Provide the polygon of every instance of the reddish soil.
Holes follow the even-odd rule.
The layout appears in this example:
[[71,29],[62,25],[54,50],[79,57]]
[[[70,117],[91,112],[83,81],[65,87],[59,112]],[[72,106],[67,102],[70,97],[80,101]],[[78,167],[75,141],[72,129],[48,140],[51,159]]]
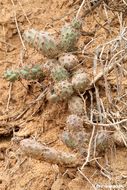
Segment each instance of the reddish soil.
[[[4,71],[8,68],[17,68],[23,64],[38,63],[43,63],[45,59],[43,56],[31,48],[27,48],[27,52],[24,56],[23,48],[17,29],[16,22],[22,35],[25,29],[32,28],[40,30],[47,30],[53,33],[60,30],[62,25],[66,22],[70,21],[76,14],[79,7],[82,1],[52,0],[14,0],[14,5],[12,0],[0,0],[0,71],[1,75],[0,80],[0,159],[0,190],[68,190],[79,190],[100,189],[109,189],[110,185],[117,187],[117,189],[127,189],[127,165],[126,163],[127,151],[125,147],[117,147],[113,151],[111,155],[107,154],[109,163],[106,162],[106,156],[101,156],[100,161],[101,165],[110,172],[103,171],[93,163],[84,167],[83,173],[90,181],[90,182],[78,172],[78,168],[69,168],[26,157],[20,155],[19,150],[19,146],[11,139],[16,137],[27,138],[33,138],[40,142],[45,144],[50,147],[53,147],[59,150],[72,153],[73,151],[65,146],[59,137],[64,129],[65,125],[66,117],[68,114],[67,105],[66,103],[58,104],[50,104],[42,100],[31,106],[25,113],[24,111],[29,105],[41,92],[44,84],[43,83],[41,88],[38,83],[23,81],[24,86],[18,81],[12,84],[12,85],[3,78]],[[93,64],[92,54],[96,46],[115,38],[119,33],[119,22],[117,13],[110,10],[107,11],[107,15],[111,23],[109,29],[108,26],[103,24],[107,21],[103,3],[93,11],[83,18],[83,12],[86,8],[84,7],[81,14],[83,21],[83,31],[88,32],[93,32],[93,37],[89,33],[82,35],[79,41],[79,47],[81,48],[88,44],[92,39],[96,39],[89,47],[86,52],[85,68],[90,75]],[[100,89],[100,94],[106,105],[107,104],[105,95],[103,93],[104,86],[102,80],[99,85],[102,85],[102,89]],[[109,75],[110,85],[115,86],[116,80],[113,75]],[[127,82],[125,77],[123,83],[125,91],[127,86]],[[11,95],[8,106],[9,91]],[[31,88],[31,92],[28,91],[28,84]],[[82,55],[78,55],[80,60],[82,60]],[[126,23],[126,16],[123,21]],[[91,132],[91,127],[87,130]],[[95,185],[94,189],[91,183]],[[119,1],[115,3],[119,5]],[[127,68],[127,64],[125,64],[125,68]],[[110,30],[110,35],[108,32]]]

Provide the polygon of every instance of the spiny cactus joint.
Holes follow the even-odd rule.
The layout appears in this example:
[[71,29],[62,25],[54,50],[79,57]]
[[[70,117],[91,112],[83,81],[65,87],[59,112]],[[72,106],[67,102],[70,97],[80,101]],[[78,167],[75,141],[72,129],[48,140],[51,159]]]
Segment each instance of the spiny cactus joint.
[[88,87],[90,82],[86,73],[84,71],[83,73],[79,73],[74,75],[72,79],[72,83],[73,87],[75,90],[80,92],[81,93],[86,91]]
[[76,18],[74,18],[71,22],[71,26],[76,29],[81,29],[82,25],[82,23],[80,19]]
[[30,65],[28,66],[29,65],[25,66],[19,69],[15,70],[9,70],[9,68],[6,72],[5,70],[4,77],[5,79],[11,82],[15,82],[17,80],[22,79],[31,80],[35,80],[37,79],[42,80],[44,78],[44,74],[42,70],[40,65]]
[[57,66],[53,68],[51,72],[51,73],[53,80],[58,82],[64,80],[68,79],[69,78],[69,74],[66,69],[61,66]]
[[34,29],[30,29],[30,30],[25,31],[23,35],[23,37],[26,42],[37,50],[41,52],[44,56],[51,58],[57,55],[58,51],[57,45],[55,40],[54,39],[51,35],[50,33],[46,32],[40,32]]
[[70,99],[70,97],[73,93],[73,89],[71,83],[70,83],[66,80],[64,81],[60,81],[60,82],[55,84],[54,86],[54,90],[56,94],[60,97],[61,100],[68,100],[69,97]]
[[66,122],[67,126],[70,131],[78,131],[82,130],[83,126],[83,122],[82,118],[76,115],[72,114],[73,115],[69,115],[67,118]]
[[9,69],[4,72],[4,77],[7,81],[14,82],[17,80],[19,80],[20,76],[18,71],[10,70]]
[[79,96],[73,95],[75,96],[72,96],[68,102],[68,109],[71,114],[75,114],[79,116],[84,114],[84,105],[82,100]]
[[69,52],[75,50],[76,44],[78,40],[80,35],[79,31],[75,30],[74,28],[69,25],[65,26],[64,26],[61,31],[61,40],[60,44],[62,49],[67,52]]
[[78,60],[76,56],[70,53],[65,53],[65,54],[60,56],[59,59],[59,63],[60,61],[61,66],[65,67],[66,69],[70,71],[71,70],[78,65]]

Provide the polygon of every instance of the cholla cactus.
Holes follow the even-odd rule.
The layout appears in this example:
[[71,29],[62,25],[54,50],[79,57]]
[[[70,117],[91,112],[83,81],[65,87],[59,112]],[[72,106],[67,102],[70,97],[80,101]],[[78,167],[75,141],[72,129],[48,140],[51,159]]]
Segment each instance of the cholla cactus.
[[84,111],[84,105],[82,99],[78,96],[72,96],[72,97],[68,102],[68,109],[71,114],[82,115],[83,115]]
[[56,94],[60,97],[61,100],[67,100],[69,97],[70,99],[70,97],[73,93],[73,89],[71,83],[70,84],[67,80],[65,81],[60,81],[60,82],[55,84],[54,86],[54,90]]
[[21,78],[23,78],[27,80],[33,80],[40,79],[40,80],[44,78],[44,75],[42,69],[40,65],[33,65],[35,66],[29,65],[31,66],[27,66],[23,67],[20,71],[19,70]]
[[67,118],[66,123],[69,130],[73,132],[73,131],[77,131],[77,132],[83,129],[83,122],[82,118],[78,116],[73,114],[74,115],[69,115]]
[[70,53],[67,53],[59,57],[59,60],[60,64],[68,70],[70,70],[74,68],[74,67],[78,65],[79,62],[76,56]]
[[70,25],[67,25],[63,27],[61,33],[60,45],[63,50],[67,52],[70,51],[74,50],[76,46],[76,44],[79,38],[79,31],[78,31],[75,29]]
[[72,78],[72,82],[73,88],[77,91],[81,93],[86,91],[89,86],[90,81],[89,80],[87,74],[85,72],[81,73],[83,72],[74,74],[74,76]]
[[74,18],[71,23],[71,26],[76,29],[81,29],[82,25],[82,23],[80,19],[76,18]]
[[59,96],[56,94],[55,93],[53,89],[49,91],[48,91],[46,96],[47,100],[51,103],[55,103],[59,101]]
[[69,74],[66,69],[61,66],[57,66],[53,68],[51,72],[51,75],[54,81],[58,82],[64,80],[68,79],[69,78]]
[[18,71],[10,70],[6,70],[4,73],[4,78],[9,81],[11,82],[15,82],[15,81],[20,79],[20,76]]
[[78,143],[75,137],[70,133],[66,131],[64,131],[61,136],[61,139],[64,144],[68,147],[72,149],[76,148],[78,144]]
[[34,29],[30,29],[30,30],[25,31],[23,35],[23,37],[26,42],[37,50],[41,52],[43,55],[48,57],[51,58],[57,55],[58,51],[57,45],[55,40],[54,39],[51,35],[50,33],[46,32],[40,32]]

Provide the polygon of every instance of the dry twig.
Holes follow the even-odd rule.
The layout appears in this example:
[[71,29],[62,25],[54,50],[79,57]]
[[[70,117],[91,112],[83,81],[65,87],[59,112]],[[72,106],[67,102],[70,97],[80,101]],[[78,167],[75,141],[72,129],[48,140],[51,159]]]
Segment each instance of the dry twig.
[[26,50],[26,48],[22,38],[20,30],[18,24],[16,14],[15,5],[13,0],[11,0],[13,6],[14,16],[16,26],[20,39],[22,45],[24,50]]
[[6,110],[7,112],[9,110],[9,106],[11,98],[11,92],[13,84],[11,81],[9,84],[9,90],[7,103]]

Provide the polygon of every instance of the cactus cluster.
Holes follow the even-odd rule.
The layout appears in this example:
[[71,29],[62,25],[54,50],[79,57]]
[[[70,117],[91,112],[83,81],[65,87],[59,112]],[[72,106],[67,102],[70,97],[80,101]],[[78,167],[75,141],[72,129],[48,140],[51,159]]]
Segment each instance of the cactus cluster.
[[56,102],[65,100],[69,100],[68,107],[71,114],[73,114],[82,115],[84,111],[83,110],[83,103],[80,97],[76,96],[72,96],[74,92],[74,87],[71,78],[72,73],[71,69],[78,65],[78,60],[76,56],[72,54],[68,53],[70,54],[66,54],[59,56],[59,59],[48,59],[44,64],[40,65],[26,65],[17,70],[13,71],[14,70],[8,70],[4,73],[4,77],[6,80],[14,82],[14,81],[22,79],[29,80],[40,80],[44,79],[44,76],[48,78],[48,82],[49,81],[53,82],[53,84],[47,93],[46,97],[49,102]]
[[80,20],[76,18],[74,18],[70,24],[65,24],[60,33],[58,40],[52,35],[48,32],[44,31],[40,31],[33,29],[26,30],[23,34],[23,38],[27,44],[39,51],[45,56],[49,58],[53,58],[59,54],[61,50],[66,52],[74,50],[77,42],[79,38],[80,34],[80,30],[82,25]]
[[[83,125],[84,105],[82,100],[79,95],[79,93],[84,93],[89,87],[90,81],[88,76],[84,70],[78,69],[79,64],[78,57],[69,52],[75,50],[76,45],[80,35],[80,30],[83,24],[76,17],[71,23],[64,26],[61,31],[59,41],[58,43],[49,32],[40,32],[34,29],[26,30],[23,35],[23,39],[32,47],[41,52],[44,56],[48,58],[45,64],[39,65],[28,65],[21,68],[17,70],[7,70],[4,74],[4,78],[10,82],[14,82],[21,79],[30,80],[43,80],[44,76],[49,77],[47,81],[53,84],[46,94],[46,98],[49,102],[54,103],[61,101],[67,101],[68,105],[68,111],[70,115],[66,119],[66,131],[62,132],[61,138],[64,144],[70,148],[78,150],[83,155],[85,150],[85,145],[88,144],[90,138],[89,134],[85,130]],[[100,152],[105,151],[110,145],[108,133],[102,132],[97,134],[94,140],[94,144],[96,144],[96,149]],[[118,139],[119,143],[122,139]]]
[[[72,83],[70,81],[70,73],[69,73],[72,69],[78,65],[78,61],[77,57],[69,53],[67,53],[63,55],[58,57],[58,62],[56,58],[62,51],[67,52],[69,52],[75,49],[77,41],[78,41],[80,34],[80,30],[82,25],[80,20],[76,18],[75,18],[69,23],[71,24],[65,24],[60,32],[60,36],[58,38],[58,42],[49,32],[43,31],[38,31],[34,29],[30,29],[24,32],[23,37],[23,38],[27,44],[39,51],[46,57],[50,59],[42,66],[43,70],[46,76],[50,76],[53,79],[54,85],[48,92],[46,96],[48,101],[52,102],[56,102],[60,100],[65,100],[69,98],[70,98],[74,91]],[[22,77],[26,79],[30,79],[31,73],[27,67],[21,70]],[[36,74],[34,77],[36,78]]]
[[71,69],[78,65],[78,60],[76,56],[70,53],[65,53],[65,54],[60,55],[58,60],[50,59],[43,65],[43,70],[46,75],[51,77],[53,80],[54,84],[53,89],[51,86],[51,88],[48,92],[46,97],[49,102],[54,102],[66,100],[70,99],[70,98],[74,92],[73,86],[71,82]]
[[[57,100],[66,100],[70,99],[68,105],[69,110],[71,114],[73,114],[82,115],[84,112],[83,103],[80,97],[77,96],[71,97],[73,94],[75,89],[75,92],[84,92],[89,84],[89,80],[85,72],[81,70],[79,70],[73,75],[73,69],[74,67],[78,66],[78,60],[76,56],[70,53],[66,53],[58,57],[60,58],[57,60],[59,61],[50,60],[43,66],[44,70],[47,71],[55,83],[53,87],[53,94],[51,93],[51,89],[48,93],[48,100],[50,100],[50,102],[55,102],[51,100],[53,99],[51,98],[58,97],[54,99]],[[74,76],[72,78],[71,75],[72,75]],[[81,78],[80,76],[81,73]]]
[[42,70],[41,65],[30,65],[28,66],[29,65],[25,66],[17,70],[8,70],[4,72],[4,78],[9,81],[12,82],[16,82],[14,81],[22,79],[31,80],[38,80],[38,79],[40,80],[44,78],[44,74]]

